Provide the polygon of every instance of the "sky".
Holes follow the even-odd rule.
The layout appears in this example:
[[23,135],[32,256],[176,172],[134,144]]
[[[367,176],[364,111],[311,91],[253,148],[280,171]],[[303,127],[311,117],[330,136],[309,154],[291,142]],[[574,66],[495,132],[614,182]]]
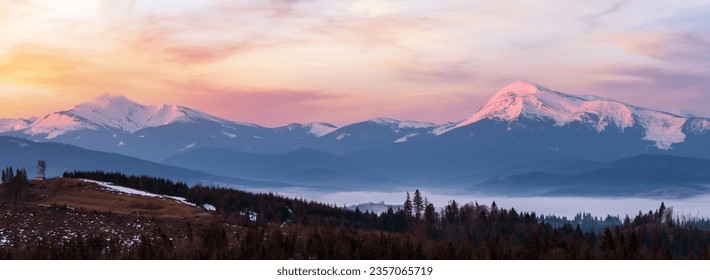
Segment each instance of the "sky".
[[187,106],[226,119],[276,127],[294,122],[325,121],[340,125],[380,117],[441,123],[466,119],[498,90],[519,78],[565,93],[598,95],[641,106],[679,113],[710,116],[710,3],[706,1],[601,1],[575,0],[545,1],[489,1],[279,0],[239,1],[177,0],[108,0],[102,1],[0,0],[0,117],[10,118],[38,116],[69,108],[104,93],[119,93],[141,104],[156,105],[167,103]]

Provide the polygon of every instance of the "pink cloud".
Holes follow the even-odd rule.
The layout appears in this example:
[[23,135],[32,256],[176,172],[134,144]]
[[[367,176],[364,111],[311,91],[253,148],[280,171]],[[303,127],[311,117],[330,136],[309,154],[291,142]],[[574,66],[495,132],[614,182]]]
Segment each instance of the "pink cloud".
[[303,122],[319,120],[324,121],[333,116],[330,104],[341,102],[346,96],[333,95],[310,91],[259,89],[245,89],[215,86],[208,83],[194,81],[181,86],[183,93],[179,95],[180,101],[203,111],[236,121],[254,123],[267,126],[277,126],[295,122]]
[[227,1],[205,6],[194,11],[186,12],[177,15],[149,13],[139,13],[133,10],[130,3],[126,4],[126,8],[105,11],[106,17],[112,19],[111,23],[105,33],[115,37],[123,46],[123,52],[133,52],[151,55],[155,58],[177,63],[194,65],[215,62],[235,55],[257,50],[261,51],[271,48],[294,44],[296,40],[274,36],[270,35],[270,25],[252,21],[246,14],[257,11],[268,16],[273,13],[280,14],[286,14],[295,1],[273,1],[269,4],[254,6],[237,5]]
[[472,90],[465,92],[444,93],[438,94],[420,95],[404,98],[396,104],[392,104],[388,108],[386,112],[381,112],[382,116],[387,116],[402,120],[411,120],[424,121],[436,123],[444,123],[464,120],[477,111],[494,93],[485,91],[477,92]]
[[476,75],[473,71],[467,69],[467,65],[468,61],[461,61],[450,63],[439,63],[435,64],[431,63],[416,63],[410,60],[409,63],[392,63],[388,65],[388,68],[396,73],[400,79],[408,82],[419,83],[440,83],[469,84],[473,82]]
[[433,30],[436,26],[435,22],[428,18],[419,16],[393,14],[395,15],[385,15],[373,17],[349,16],[327,16],[321,17],[316,23],[306,27],[309,31],[342,43],[354,43],[365,48],[380,47],[394,47],[407,50],[407,45],[401,41],[414,32],[420,32],[429,30]]
[[628,78],[623,80],[605,81],[589,83],[584,86],[592,92],[632,104],[677,113],[685,111],[691,111],[698,115],[710,117],[710,110],[707,106],[710,102],[710,75],[652,67],[633,66],[631,67],[614,67],[604,71]]
[[464,119],[475,112],[494,92],[477,95],[472,92],[400,96],[396,97],[341,93],[337,94],[312,91],[277,89],[250,89],[223,87],[199,81],[178,85],[182,92],[175,95],[175,101],[224,118],[241,122],[248,122],[266,126],[279,126],[295,122],[324,121],[342,125],[379,117],[389,117],[405,120],[416,120],[442,123]]
[[688,32],[646,32],[644,33],[621,34],[601,36],[606,40],[618,45],[627,52],[634,54],[641,55],[656,59],[669,61],[676,60],[695,60],[700,59],[704,61],[710,61],[710,41]]

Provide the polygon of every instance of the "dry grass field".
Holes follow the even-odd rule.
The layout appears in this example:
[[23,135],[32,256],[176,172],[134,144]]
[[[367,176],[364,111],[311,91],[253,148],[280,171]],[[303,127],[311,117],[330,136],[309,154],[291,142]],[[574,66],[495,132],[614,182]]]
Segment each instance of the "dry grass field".
[[57,178],[44,181],[35,181],[30,189],[31,196],[35,198],[34,202],[39,205],[59,206],[86,211],[109,212],[114,214],[154,218],[179,219],[192,218],[199,218],[211,215],[207,210],[166,197],[151,197],[134,194],[122,193],[107,189],[94,183],[76,179]]

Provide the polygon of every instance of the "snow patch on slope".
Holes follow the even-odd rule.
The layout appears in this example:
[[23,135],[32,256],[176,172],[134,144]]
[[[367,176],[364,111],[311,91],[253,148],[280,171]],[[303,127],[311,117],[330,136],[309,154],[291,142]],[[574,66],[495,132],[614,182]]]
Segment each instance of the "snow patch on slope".
[[680,143],[684,141],[686,135],[681,131],[686,120],[685,118],[668,114],[664,114],[644,109],[635,110],[640,125],[646,129],[643,139],[656,142],[656,146],[660,149],[670,149],[671,145],[676,143]]
[[308,134],[310,134],[318,138],[328,134],[338,129],[338,127],[334,125],[328,123],[316,122],[310,122],[303,124],[297,123],[293,123],[283,127],[276,128],[278,131],[285,130],[291,131],[296,130],[306,130]]
[[189,149],[193,148],[198,144],[196,143],[192,143],[190,144],[189,144],[179,149],[179,151],[185,151]]
[[432,123],[413,121],[401,121],[389,118],[376,118],[368,121],[377,124],[400,128],[406,128],[423,129],[436,127],[437,125]]
[[229,138],[234,139],[237,137],[236,134],[230,133],[223,131],[221,131],[222,134]]
[[454,129],[454,128],[458,127],[459,124],[463,122],[464,121],[461,121],[457,122],[452,122],[445,124],[437,126],[431,133],[432,133],[438,136],[447,132]]
[[395,143],[403,143],[410,139],[411,138],[416,136],[420,134],[418,133],[411,133],[392,141]]
[[309,128],[309,133],[316,136],[317,137],[321,137],[330,133],[338,129],[339,128],[331,124],[325,123],[316,122],[312,122],[304,125],[304,127]]

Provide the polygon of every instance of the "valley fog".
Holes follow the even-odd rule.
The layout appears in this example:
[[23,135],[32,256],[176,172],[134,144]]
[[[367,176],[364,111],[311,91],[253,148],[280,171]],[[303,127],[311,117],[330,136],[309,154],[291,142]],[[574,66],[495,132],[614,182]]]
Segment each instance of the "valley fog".
[[[698,217],[705,218],[710,217],[710,195],[687,198],[623,198],[601,197],[518,197],[486,195],[456,191],[446,191],[435,193],[420,189],[423,195],[439,209],[454,200],[461,205],[472,202],[490,206],[493,201],[501,208],[509,209],[514,207],[516,211],[533,212],[537,214],[564,216],[572,219],[577,213],[584,212],[590,213],[595,216],[603,217],[607,215],[618,216],[623,219],[627,214],[632,218],[637,215],[639,211],[646,213],[650,210],[657,210],[662,202],[668,207],[673,207],[674,215],[683,215],[687,217]],[[326,192],[304,188],[285,188],[273,192],[283,196],[301,198],[335,205],[341,207],[373,202],[378,203],[383,201],[388,205],[402,205],[406,197],[406,191],[398,192]],[[251,191],[264,192],[264,190],[252,189]],[[413,189],[409,195],[413,197]]]

